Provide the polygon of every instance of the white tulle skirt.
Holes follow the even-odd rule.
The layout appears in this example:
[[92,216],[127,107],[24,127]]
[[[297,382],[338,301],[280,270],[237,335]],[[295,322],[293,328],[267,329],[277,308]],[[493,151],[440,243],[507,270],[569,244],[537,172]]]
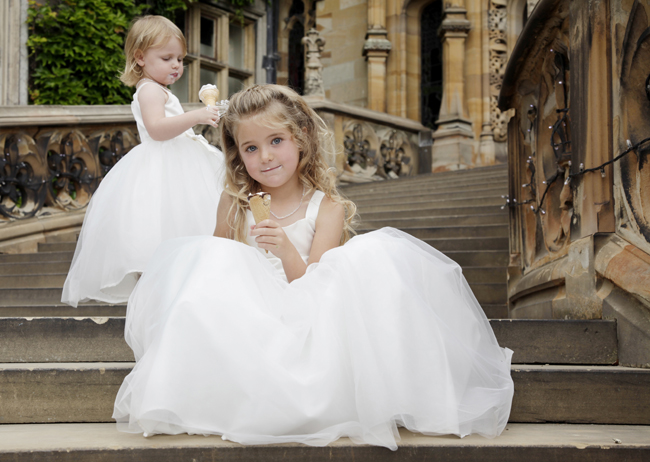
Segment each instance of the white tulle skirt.
[[70,269],[63,289],[62,302],[75,306],[80,302],[92,299],[113,303],[126,302],[138,278],[157,247],[164,240],[184,236],[213,235],[216,223],[216,212],[223,185],[223,154],[203,141],[185,136],[180,136],[164,142],[149,141],[135,147],[115,165],[102,181],[88,206]]
[[174,434],[182,433],[223,435],[224,439],[247,444],[295,442],[321,446],[347,435],[354,441],[397,449],[398,426],[430,435],[477,433],[491,438],[501,433],[507,423],[514,391],[509,367],[512,351],[500,348],[488,322],[456,263],[420,241],[394,229],[387,228],[354,238],[343,246],[326,252],[319,263],[310,265],[304,277],[289,283],[276,276],[273,267],[259,250],[234,241],[212,237],[180,238],[162,243],[129,300],[125,336],[138,361],[118,392],[113,415],[121,431]]

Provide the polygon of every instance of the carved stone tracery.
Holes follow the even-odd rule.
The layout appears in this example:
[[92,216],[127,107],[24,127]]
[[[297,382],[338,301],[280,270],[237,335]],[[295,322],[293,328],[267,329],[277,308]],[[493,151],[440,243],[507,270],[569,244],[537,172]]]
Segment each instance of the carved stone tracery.
[[11,219],[22,219],[32,217],[41,212],[44,205],[53,206],[67,210],[76,210],[86,206],[102,178],[112,167],[138,143],[138,137],[132,127],[123,127],[85,131],[77,128],[65,127],[50,129],[42,132],[33,129],[0,131],[0,147],[3,151],[0,157],[0,216]]
[[501,112],[498,106],[498,99],[501,88],[507,60],[507,0],[490,0],[488,14],[489,44],[489,63],[491,127],[495,142],[505,142],[507,139],[507,115]]

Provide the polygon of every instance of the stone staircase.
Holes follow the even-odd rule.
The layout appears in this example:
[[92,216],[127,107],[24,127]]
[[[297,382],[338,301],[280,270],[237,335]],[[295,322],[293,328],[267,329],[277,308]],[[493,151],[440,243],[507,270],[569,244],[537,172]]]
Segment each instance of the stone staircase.
[[34,254],[0,255],[0,461],[182,461],[333,460],[379,461],[432,459],[444,461],[650,461],[650,370],[617,367],[617,337],[615,320],[582,321],[497,319],[507,315],[505,293],[507,257],[507,212],[500,209],[506,189],[506,169],[500,166],[345,187],[343,192],[358,203],[362,221],[360,233],[383,226],[395,226],[424,240],[459,262],[474,292],[489,317],[500,344],[514,350],[512,373],[515,384],[515,396],[509,425],[500,437],[490,440],[475,435],[462,439],[450,436],[430,437],[402,430],[401,448],[394,453],[383,448],[354,445],[344,438],[323,449],[291,444],[248,448],[216,438],[182,435],[147,437],[117,432],[111,418],[114,397],[123,379],[133,366],[133,355],[123,339],[125,306],[90,303],[75,309],[59,304],[61,289],[74,247],[74,235],[51,237]]

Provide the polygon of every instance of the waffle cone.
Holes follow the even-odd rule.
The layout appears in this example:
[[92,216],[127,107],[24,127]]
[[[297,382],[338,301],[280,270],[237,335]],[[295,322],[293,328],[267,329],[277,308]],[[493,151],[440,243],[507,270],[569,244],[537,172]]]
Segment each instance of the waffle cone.
[[208,89],[203,91],[199,96],[203,103],[208,106],[215,106],[219,96],[219,90],[215,88],[216,89]]
[[[262,221],[270,218],[271,195],[269,193],[259,192],[261,193],[253,194],[249,195],[248,199],[250,208],[254,218],[256,224],[258,224]],[[268,250],[265,251],[268,253]]]
[[249,205],[252,213],[255,220],[256,224],[260,223],[262,221],[270,218],[270,213],[271,197],[269,193],[259,193],[249,197]]

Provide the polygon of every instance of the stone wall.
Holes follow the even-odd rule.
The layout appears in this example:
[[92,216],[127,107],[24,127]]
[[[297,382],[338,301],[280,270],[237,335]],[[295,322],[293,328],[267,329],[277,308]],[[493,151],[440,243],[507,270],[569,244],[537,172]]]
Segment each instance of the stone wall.
[[650,38],[647,33],[650,22],[650,5],[644,1],[598,0],[586,4],[564,0],[541,0],[527,24],[508,64],[499,103],[501,110],[515,110],[508,127],[510,225],[509,306],[511,318],[595,319],[612,317],[618,319],[621,363],[650,367],[650,180],[646,158],[650,150],[650,88]]

